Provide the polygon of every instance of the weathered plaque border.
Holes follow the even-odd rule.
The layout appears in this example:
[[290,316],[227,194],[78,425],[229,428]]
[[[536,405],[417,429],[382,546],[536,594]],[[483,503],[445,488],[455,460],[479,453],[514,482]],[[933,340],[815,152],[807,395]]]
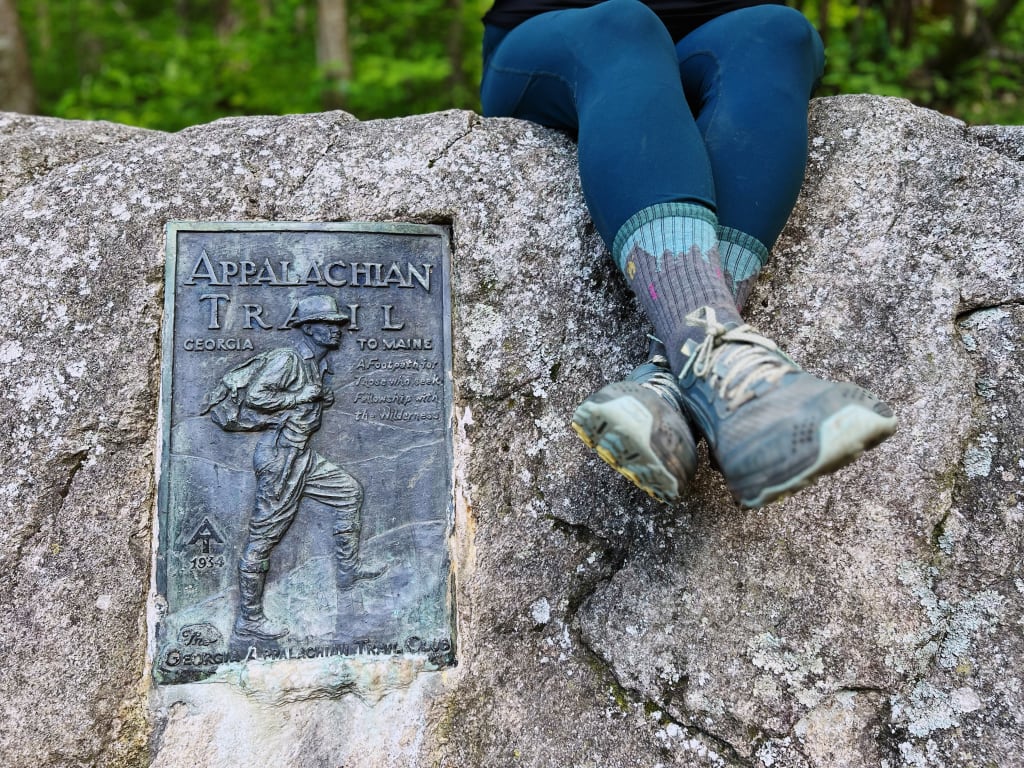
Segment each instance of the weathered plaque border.
[[[158,416],[157,501],[154,517],[154,575],[151,581],[155,596],[167,594],[167,570],[168,532],[162,521],[168,516],[171,451],[173,382],[176,280],[179,274],[176,256],[178,239],[180,233],[240,233],[271,232],[360,233],[437,237],[441,254],[440,265],[442,359],[449,362],[443,373],[443,428],[454,434],[454,391],[451,366],[452,360],[451,259],[450,228],[444,225],[388,222],[254,222],[177,220],[166,222],[165,234],[164,308],[161,335],[161,384]],[[455,493],[453,439],[444,440],[450,494],[444,512],[446,524],[444,539],[447,549],[444,556],[449,568],[447,596],[451,645],[439,654],[436,649],[422,648],[432,663],[442,666],[456,663],[455,583],[450,546],[455,510]],[[149,657],[155,669],[156,632],[163,612],[158,605],[149,622]]]

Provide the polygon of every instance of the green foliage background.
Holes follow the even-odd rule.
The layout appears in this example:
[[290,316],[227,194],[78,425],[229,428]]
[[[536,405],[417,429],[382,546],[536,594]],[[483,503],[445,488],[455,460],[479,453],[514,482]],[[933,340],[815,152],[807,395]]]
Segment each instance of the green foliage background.
[[[348,0],[352,75],[342,83],[332,83],[316,64],[317,4],[313,0],[95,0],[18,0],[41,113],[68,118],[102,119],[168,130],[239,114],[311,112],[339,103],[362,120],[458,107],[478,110],[480,19],[491,0]],[[904,97],[975,123],[1024,123],[1020,85],[1024,77],[1024,2],[1017,3],[996,34],[989,34],[980,50],[963,55],[951,14],[938,12],[938,1],[902,0],[914,15],[894,20],[894,2],[819,0],[803,9],[821,31],[828,47],[828,69],[821,94],[870,92]],[[970,7],[982,16],[1004,0],[972,0]]]
[[[1024,99],[1020,90],[1024,77],[1024,3],[1004,0],[887,0],[883,2],[819,2],[812,8],[803,9],[822,32],[826,45],[828,62],[822,90],[827,94],[868,93],[903,97],[975,124],[1024,124]],[[985,19],[996,13],[998,8],[1011,8],[998,29],[986,28]],[[958,9],[967,15],[968,30],[958,30],[951,11]],[[822,20],[821,8],[828,8],[826,20]]]

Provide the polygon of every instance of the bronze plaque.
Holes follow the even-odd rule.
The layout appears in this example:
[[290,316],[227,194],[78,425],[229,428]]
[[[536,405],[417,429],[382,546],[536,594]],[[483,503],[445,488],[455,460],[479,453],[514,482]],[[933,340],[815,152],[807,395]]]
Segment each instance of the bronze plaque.
[[448,231],[443,227],[405,224],[172,222],[168,224],[163,359],[154,675],[160,684],[206,679],[224,665],[255,659],[306,659],[417,654],[438,666],[455,663],[448,544],[453,509],[451,352]]

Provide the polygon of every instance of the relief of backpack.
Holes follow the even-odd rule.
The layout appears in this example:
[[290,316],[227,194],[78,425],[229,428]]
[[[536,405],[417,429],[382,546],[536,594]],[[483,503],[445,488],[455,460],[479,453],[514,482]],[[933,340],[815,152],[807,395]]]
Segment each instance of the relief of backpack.
[[249,385],[259,376],[267,362],[267,353],[261,353],[227,372],[222,378],[219,384],[204,397],[201,415],[210,414],[213,421],[226,431],[232,432],[243,431],[259,431],[274,425],[273,415],[259,412],[247,405],[246,398]]

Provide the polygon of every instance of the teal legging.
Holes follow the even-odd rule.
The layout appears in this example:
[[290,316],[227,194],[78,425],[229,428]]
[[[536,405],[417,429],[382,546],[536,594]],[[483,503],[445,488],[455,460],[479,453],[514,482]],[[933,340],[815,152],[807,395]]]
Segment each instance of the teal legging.
[[638,0],[608,0],[592,7],[546,12],[508,30],[487,26],[484,41],[484,72],[481,93],[484,115],[518,117],[570,132],[578,140],[580,173],[586,201],[595,225],[610,248],[620,226],[635,213],[654,204],[669,202],[699,203],[717,213],[719,224],[751,235],[770,249],[787,221],[800,189],[807,157],[807,103],[824,66],[821,38],[801,13],[781,5],[755,5],[719,16],[675,43],[654,13]]

